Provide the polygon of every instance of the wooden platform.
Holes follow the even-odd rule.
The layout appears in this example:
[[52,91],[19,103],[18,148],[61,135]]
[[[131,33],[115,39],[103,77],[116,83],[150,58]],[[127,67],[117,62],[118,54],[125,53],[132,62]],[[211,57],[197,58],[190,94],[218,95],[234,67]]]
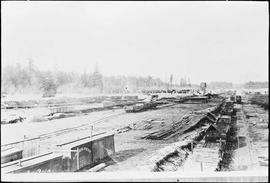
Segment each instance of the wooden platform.
[[21,149],[15,148],[11,148],[3,151],[1,151],[1,164],[9,162],[20,159],[22,158],[23,150]]
[[[33,172],[73,172],[78,170],[86,166],[93,165],[106,158],[115,152],[114,145],[114,133],[105,133],[97,136],[80,139],[62,144],[59,144],[54,151],[43,154],[7,163],[1,165],[1,171],[4,173],[10,173]],[[7,149],[6,155],[10,155]]]

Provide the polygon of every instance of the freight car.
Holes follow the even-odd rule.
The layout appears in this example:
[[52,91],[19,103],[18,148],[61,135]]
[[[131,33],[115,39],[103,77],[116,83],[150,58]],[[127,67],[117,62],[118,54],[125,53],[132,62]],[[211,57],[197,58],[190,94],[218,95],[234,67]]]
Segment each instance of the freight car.
[[237,95],[236,98],[236,102],[237,104],[241,104],[242,100],[241,96],[239,95]]

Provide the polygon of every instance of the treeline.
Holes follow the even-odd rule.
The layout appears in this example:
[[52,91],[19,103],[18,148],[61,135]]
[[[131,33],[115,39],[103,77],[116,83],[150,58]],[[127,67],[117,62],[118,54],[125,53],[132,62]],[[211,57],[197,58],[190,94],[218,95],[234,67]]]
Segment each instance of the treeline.
[[144,77],[120,76],[103,76],[96,67],[92,73],[85,73],[81,74],[72,72],[65,72],[55,69],[52,71],[43,71],[38,69],[33,63],[34,62],[30,60],[26,66],[18,64],[14,66],[12,65],[6,66],[2,68],[2,73],[1,82],[2,92],[9,93],[43,93],[44,96],[53,96],[57,93],[68,93],[66,92],[75,93],[118,93],[139,92],[144,89],[166,88],[169,84],[162,81],[158,78],[150,77],[152,76]]
[[210,82],[207,87],[210,89],[232,89],[233,87],[233,83],[229,82]]
[[248,82],[244,84],[244,88],[249,89],[255,89],[264,88],[268,88],[269,85],[268,82],[257,82],[251,81],[249,82]]

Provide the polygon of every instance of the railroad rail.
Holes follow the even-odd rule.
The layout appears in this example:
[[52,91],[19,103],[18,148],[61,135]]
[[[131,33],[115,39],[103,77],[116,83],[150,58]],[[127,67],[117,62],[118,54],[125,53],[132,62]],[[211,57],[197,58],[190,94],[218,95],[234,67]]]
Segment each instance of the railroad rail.
[[[58,135],[69,132],[77,130],[84,127],[91,127],[91,125],[95,125],[105,121],[106,119],[110,119],[127,113],[123,111],[123,112],[116,114],[109,115],[105,117],[103,117],[99,119],[92,121],[89,123],[83,124],[78,126],[67,128],[66,128],[52,132],[42,134],[37,137],[27,139],[14,142],[5,144],[1,144],[1,148],[6,146],[13,145],[25,142],[25,141],[29,141],[33,140],[40,139],[40,140],[50,138],[55,136]],[[159,109],[172,106],[174,105],[178,105],[175,103],[170,103],[172,104],[167,104],[159,106],[158,107],[157,109]]]

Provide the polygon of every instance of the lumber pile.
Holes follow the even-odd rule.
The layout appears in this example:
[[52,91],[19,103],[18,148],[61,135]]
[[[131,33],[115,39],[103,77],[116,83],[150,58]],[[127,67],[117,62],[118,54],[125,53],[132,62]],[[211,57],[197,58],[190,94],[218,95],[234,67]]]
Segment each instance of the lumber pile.
[[191,114],[189,115],[183,116],[183,118],[178,121],[174,122],[173,125],[169,126],[166,126],[156,131],[148,133],[145,135],[140,138],[146,139],[157,140],[166,140],[171,138],[177,135],[183,134],[184,132],[185,131],[199,122],[200,120],[204,115],[200,114],[201,115]]
[[133,130],[140,130],[161,129],[159,128],[165,126],[165,121],[162,119],[146,119],[148,120],[144,120],[134,123],[133,123],[132,127],[133,125]]
[[145,134],[141,137],[142,139],[161,140],[167,140],[171,138],[182,134],[191,130],[193,130],[200,127],[204,125],[204,119],[206,119],[208,123],[214,123],[217,118],[218,117],[211,112],[215,111],[218,107],[212,107],[204,110],[197,111],[189,113],[185,115],[179,120],[175,121],[171,126],[165,126],[154,131]]
[[269,103],[269,95],[263,94],[256,94],[252,95],[249,99],[249,100],[251,103],[252,104],[256,104],[264,108],[264,109],[268,109]]
[[122,128],[120,128],[116,130],[117,134],[126,132],[132,129],[130,126],[126,126]]

